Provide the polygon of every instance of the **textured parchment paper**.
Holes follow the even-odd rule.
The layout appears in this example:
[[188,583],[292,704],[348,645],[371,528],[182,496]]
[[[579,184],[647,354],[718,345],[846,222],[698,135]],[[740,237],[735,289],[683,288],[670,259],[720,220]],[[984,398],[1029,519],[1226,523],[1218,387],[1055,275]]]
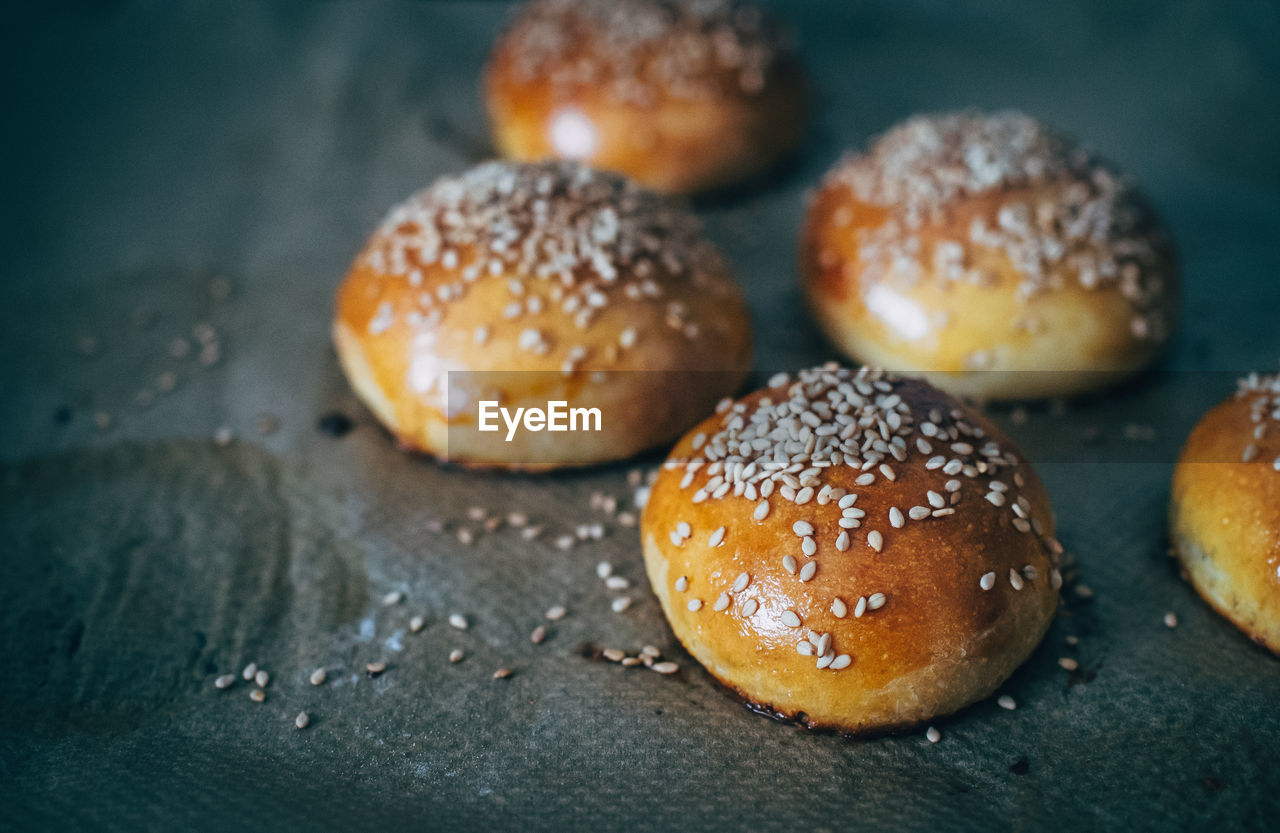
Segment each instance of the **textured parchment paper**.
[[[1165,556],[1164,513],[1173,454],[1200,410],[1229,392],[1233,373],[1280,360],[1280,298],[1277,10],[1262,4],[1051,4],[787,3],[818,87],[820,108],[809,144],[771,181],[696,206],[746,285],[759,335],[759,375],[830,358],[799,303],[792,260],[805,189],[846,148],[920,109],[1017,106],[1078,134],[1140,178],[1170,224],[1183,255],[1187,315],[1163,367],[1127,389],[1081,403],[998,413],[1043,472],[1089,600],[1072,593],[1040,651],[1001,689],[1019,704],[1014,712],[987,701],[937,724],[944,739],[932,745],[920,733],[860,741],[807,732],[751,714],[716,686],[675,644],[644,584],[635,532],[589,504],[596,491],[629,503],[628,472],[658,459],[542,478],[464,473],[401,454],[349,394],[327,342],[332,290],[366,233],[396,199],[485,153],[475,78],[506,7],[489,4],[65,3],[12,13],[1,38],[6,111],[0,348],[0,827],[8,829],[721,829],[725,830],[1274,829],[1280,814],[1280,665],[1200,603]],[[672,678],[598,661],[596,651],[652,644],[683,666]],[[468,509],[523,513],[546,530],[536,542],[468,519]],[[265,703],[252,702],[238,671],[252,660],[271,673]],[[317,418],[337,410],[356,422],[341,438],[316,430]],[[560,550],[555,538],[598,522],[604,538]],[[555,604],[570,611],[538,646],[528,636]],[[635,586],[610,593],[595,574],[603,559]],[[201,344],[213,340],[218,360],[200,363]],[[623,594],[635,599],[624,615],[608,609]],[[213,688],[221,673],[237,673],[232,689]],[[389,665],[375,680],[363,671],[374,660]]]

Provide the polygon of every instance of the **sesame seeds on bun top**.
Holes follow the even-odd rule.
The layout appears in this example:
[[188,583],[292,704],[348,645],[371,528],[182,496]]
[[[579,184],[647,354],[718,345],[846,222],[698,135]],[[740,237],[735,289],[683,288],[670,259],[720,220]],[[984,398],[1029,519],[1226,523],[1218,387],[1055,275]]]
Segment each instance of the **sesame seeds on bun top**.
[[[863,239],[860,256],[869,277],[894,272],[912,281],[933,271],[937,280],[982,283],[983,275],[966,266],[965,246],[974,245],[1004,251],[1020,273],[1019,293],[1024,297],[1059,288],[1064,266],[1082,288],[1117,287],[1134,306],[1132,329],[1137,338],[1162,341],[1170,327],[1159,307],[1172,276],[1162,274],[1162,251],[1168,246],[1151,213],[1132,184],[1071,141],[1022,113],[1005,111],[991,114],[969,112],[914,116],[877,139],[867,153],[849,155],[827,176],[826,186],[847,185],[860,203],[888,209],[886,221]],[[923,247],[920,234],[927,226],[949,226],[967,201],[985,205],[993,199],[995,212],[973,210],[957,239]]]
[[651,105],[659,94],[689,100],[728,94],[760,93],[786,50],[779,31],[757,6],[737,0],[609,0],[601,2],[579,2],[575,0],[534,0],[523,7],[507,35],[508,47],[516,57],[515,72],[525,80],[547,76],[553,86],[601,85],[613,98],[643,106]]

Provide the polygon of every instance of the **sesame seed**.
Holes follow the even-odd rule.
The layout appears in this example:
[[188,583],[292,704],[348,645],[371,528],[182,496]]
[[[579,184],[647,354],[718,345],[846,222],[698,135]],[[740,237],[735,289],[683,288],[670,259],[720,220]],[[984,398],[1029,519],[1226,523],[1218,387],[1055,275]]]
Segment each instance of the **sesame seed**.
[[465,630],[469,628],[469,623],[466,617],[457,613],[449,615],[448,624],[452,627],[459,630]]
[[750,575],[744,571],[737,576],[732,589],[736,593],[746,589],[750,582]]
[[781,617],[784,624],[789,627],[793,628],[797,628],[801,626],[801,618],[792,610],[788,609],[783,611]]
[[742,615],[745,617],[750,617],[758,610],[758,600],[754,599],[749,599],[743,604],[742,611]]
[[713,610],[718,612],[726,609],[731,604],[731,598],[727,592],[721,592],[713,606]]
[[258,670],[258,665],[252,662],[246,665],[241,674],[242,678],[246,681],[252,681]]
[[254,681],[257,686],[264,689],[269,683],[270,679],[269,673],[264,670],[258,670],[254,676]]
[[365,664],[365,670],[370,677],[375,677],[381,674],[387,670],[387,664],[382,661],[376,661]]
[[754,520],[759,521],[763,521],[769,513],[770,509],[770,503],[766,500],[761,500],[757,505],[753,513]]
[[397,590],[389,592],[383,598],[381,603],[385,606],[392,606],[398,604],[403,600],[404,596],[402,592]]
[[848,612],[846,603],[837,596],[833,601],[831,607],[832,614],[838,618],[844,618]]
[[836,540],[835,544],[837,551],[843,552],[848,550],[850,539],[847,531],[842,530]]
[[1000,695],[997,700],[997,704],[1003,709],[1011,711],[1016,709],[1017,707],[1016,701],[1010,695]]
[[813,536],[814,532],[814,528],[809,522],[803,521],[797,521],[793,526],[793,532],[799,537]]
[[725,537],[726,529],[723,525],[712,533],[708,540],[708,546],[713,547],[719,547],[723,542]]
[[802,551],[805,556],[812,557],[816,552],[816,543],[812,537],[805,537],[802,541]]
[[265,701],[266,697],[266,693],[264,689],[258,688],[254,688],[249,693],[249,697],[253,702],[261,703]]
[[234,683],[235,677],[231,674],[224,674],[217,677],[214,681],[215,688],[220,689],[225,689],[229,687]]
[[812,643],[807,640],[802,640],[796,644],[797,652],[804,656],[811,656],[815,653],[815,649]]
[[852,659],[848,654],[842,654],[835,657],[831,662],[829,666],[829,670],[841,670],[850,666]]
[[1084,584],[1076,584],[1074,588],[1074,592],[1076,596],[1082,599],[1091,599],[1094,594],[1092,589],[1088,586]]
[[535,645],[540,644],[544,641],[547,635],[547,631],[546,627],[542,625],[537,625],[532,631],[530,635],[530,641]]
[[624,613],[632,605],[633,601],[631,597],[627,596],[623,596],[614,599],[611,603],[611,608],[614,613]]
[[1024,585],[1023,577],[1014,569],[1010,569],[1009,574],[1009,581],[1014,590],[1019,590],[1023,589]]
[[926,731],[926,738],[930,743],[937,744],[942,738],[941,734],[937,728],[930,726]]
[[1058,664],[1065,670],[1072,672],[1078,670],[1079,666],[1078,661],[1070,657],[1063,657],[1058,659]]
[[602,657],[607,660],[613,662],[620,662],[626,655],[622,650],[614,648],[607,648],[602,651]]
[[830,653],[825,653],[820,656],[816,664],[816,667],[821,670],[830,666],[834,659],[834,654]]
[[816,572],[817,564],[816,562],[810,561],[803,566],[799,573],[799,577],[800,581],[805,582],[810,581],[814,576]]
[[615,575],[608,578],[604,582],[607,589],[617,591],[629,589],[630,585],[630,581],[624,577]]
[[894,528],[902,528],[905,522],[903,514],[897,507],[890,507],[889,514],[890,525]]
[[300,730],[305,729],[310,725],[310,719],[308,713],[304,711],[296,715],[294,723],[296,728]]
[[995,586],[996,580],[996,576],[995,572],[987,572],[981,576],[979,583],[980,587],[983,591],[989,591]]
[[797,572],[797,562],[793,555],[788,554],[783,556],[782,563],[785,570],[790,574],[795,575]]
[[674,586],[677,592],[684,592],[687,590],[689,582],[687,576],[681,576],[676,579]]
[[1172,612],[1166,612],[1163,617],[1163,622],[1166,627],[1171,629],[1177,627],[1178,621],[1176,614]]
[[514,675],[515,670],[507,667],[503,667],[494,671],[493,676],[494,679],[507,679]]
[[677,524],[676,531],[683,538],[688,538],[691,536],[692,532],[691,526],[686,522],[681,522]]
[[854,618],[860,618],[865,612],[867,608],[867,601],[866,597],[860,597],[855,604],[854,613]]
[[687,604],[687,609],[692,612],[696,612],[701,609],[703,602],[697,598],[691,598]]
[[923,506],[914,506],[909,510],[908,515],[912,520],[922,520],[929,517],[932,511],[929,507]]
[[449,663],[455,664],[460,662],[465,658],[464,652],[460,649],[455,648],[451,650],[448,656]]
[[880,532],[872,530],[867,536],[867,543],[870,548],[877,552],[881,552],[883,547],[883,537]]
[[310,684],[314,686],[322,685],[327,680],[327,671],[323,668],[317,668],[310,674],[309,679]]
[[456,537],[459,542],[464,545],[470,545],[474,543],[474,533],[469,529],[465,527],[460,527],[456,533]]
[[596,575],[602,580],[608,579],[613,574],[613,565],[607,561],[601,561],[596,566]]
[[409,630],[414,633],[420,632],[423,628],[425,624],[425,618],[420,615],[414,615],[409,622]]
[[880,592],[877,592],[870,595],[867,599],[867,607],[872,610],[876,610],[884,606],[887,600],[885,594]]
[[655,672],[664,675],[668,675],[676,673],[679,669],[678,663],[669,661],[655,662],[650,668]]
[[567,615],[567,611],[565,607],[561,605],[557,605],[548,609],[545,614],[545,618],[550,621],[558,621],[562,619]]

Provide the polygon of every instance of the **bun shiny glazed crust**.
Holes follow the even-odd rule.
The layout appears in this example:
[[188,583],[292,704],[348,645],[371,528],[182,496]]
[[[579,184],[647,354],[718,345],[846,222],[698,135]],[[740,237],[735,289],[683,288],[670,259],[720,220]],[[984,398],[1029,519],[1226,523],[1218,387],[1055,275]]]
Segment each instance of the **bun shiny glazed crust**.
[[[742,382],[750,362],[750,326],[744,300],[725,263],[688,212],[618,176],[597,172],[571,162],[534,164],[486,163],[457,176],[448,176],[394,208],[357,257],[338,292],[334,337],[340,361],[356,393],[405,446],[465,465],[537,470],[622,459],[672,440]],[[602,431],[560,433],[520,431],[507,443],[504,432],[477,432],[480,400],[492,400],[504,407],[546,407],[553,401],[603,410]]]
[[1060,552],[1047,496],[1036,474],[994,424],[926,383],[866,369],[850,370],[831,365],[772,380],[769,387],[723,405],[677,444],[651,489],[640,523],[647,574],[677,637],[713,676],[759,708],[815,726],[859,733],[905,728],[954,711],[991,694],[1040,642],[1055,612],[1061,579],[1055,563]]
[[1170,524],[1173,548],[1195,590],[1215,609],[1256,642],[1280,654],[1280,376],[1263,377],[1255,374],[1241,380],[1237,393],[1208,412],[1191,432],[1173,476]]
[[602,169],[620,171],[659,191],[685,193],[729,185],[767,168],[801,139],[807,106],[803,75],[796,57],[773,22],[756,6],[731,0],[602,0],[584,3],[572,0],[535,0],[524,7],[495,48],[485,71],[485,97],[497,146],[506,157],[522,160],[572,157]]
[[1132,185],[1070,142],[1019,113],[916,116],[877,139],[866,154],[849,154],[828,174],[812,198],[802,237],[802,282],[814,315],[830,339],[849,356],[885,368],[919,374],[954,394],[995,399],[1020,399],[1075,394],[1103,387],[1148,365],[1169,338],[1176,316],[1178,278],[1173,251],[1158,220]]

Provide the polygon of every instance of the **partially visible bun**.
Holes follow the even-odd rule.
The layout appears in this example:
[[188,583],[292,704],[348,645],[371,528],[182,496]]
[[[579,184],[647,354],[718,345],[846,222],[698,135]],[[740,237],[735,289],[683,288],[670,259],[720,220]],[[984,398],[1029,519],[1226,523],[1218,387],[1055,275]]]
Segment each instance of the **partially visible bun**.
[[1263,377],[1255,374],[1241,380],[1237,393],[1208,412],[1191,432],[1173,476],[1170,522],[1173,548],[1193,586],[1206,601],[1253,640],[1280,654],[1280,376]]
[[1053,618],[1061,582],[1050,502],[1035,472],[993,423],[926,383],[874,371],[824,367],[770,380],[769,387],[723,405],[677,444],[650,490],[640,526],[649,580],[678,639],[711,674],[753,704],[813,726],[855,733],[904,728],[956,710],[992,693],[1038,644]]
[[[616,175],[596,172],[572,162],[529,164],[489,163],[441,180],[393,209],[356,259],[338,292],[334,337],[341,363],[356,392],[404,445],[461,464],[538,470],[621,459],[670,441],[743,381],[750,363],[750,324],[744,301],[723,260],[688,212]],[[478,432],[478,402],[484,398],[508,407],[547,407],[551,401],[602,409],[602,431],[567,433],[519,431],[509,443],[504,434]]]
[[877,139],[867,153],[849,155],[828,174],[812,200],[802,240],[802,279],[811,307],[823,330],[842,351],[863,362],[922,375],[949,392],[982,398],[1013,399],[1068,395],[1102,387],[1149,364],[1169,337],[1175,321],[1178,279],[1172,248],[1156,217],[1132,185],[1071,142],[1019,113],[916,116]]
[[495,48],[485,72],[485,97],[497,144],[503,155],[520,160],[570,158],[627,174],[643,184],[664,192],[692,192],[732,184],[768,167],[798,142],[805,124],[806,94],[799,62],[774,23],[756,6],[735,0],[535,0],[526,5]]

